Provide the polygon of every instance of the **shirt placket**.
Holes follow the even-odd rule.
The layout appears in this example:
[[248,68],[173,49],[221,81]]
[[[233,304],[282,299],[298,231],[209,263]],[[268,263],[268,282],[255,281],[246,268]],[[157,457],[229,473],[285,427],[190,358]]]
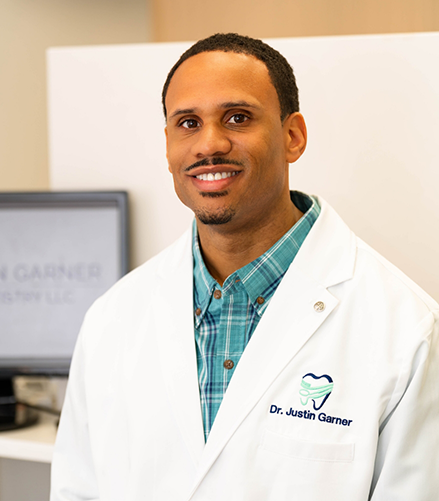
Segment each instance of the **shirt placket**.
[[220,332],[221,344],[218,348],[218,354],[217,358],[218,368],[218,375],[222,374],[223,393],[225,393],[242,355],[246,342],[248,298],[244,288],[239,283],[230,288],[226,288],[223,293],[223,303],[221,313],[220,326],[219,330]]

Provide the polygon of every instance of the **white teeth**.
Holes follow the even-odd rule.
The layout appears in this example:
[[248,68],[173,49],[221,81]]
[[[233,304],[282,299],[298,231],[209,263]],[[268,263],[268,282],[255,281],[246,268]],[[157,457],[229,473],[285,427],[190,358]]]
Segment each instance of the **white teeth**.
[[223,179],[236,175],[236,172],[224,172],[220,173],[218,172],[214,174],[212,173],[206,173],[196,176],[197,179],[205,181],[211,181]]

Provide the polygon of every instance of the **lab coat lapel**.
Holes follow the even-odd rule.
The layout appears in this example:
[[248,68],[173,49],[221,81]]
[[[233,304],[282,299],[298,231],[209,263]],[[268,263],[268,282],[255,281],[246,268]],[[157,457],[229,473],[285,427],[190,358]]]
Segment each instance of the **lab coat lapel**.
[[[311,282],[298,271],[286,275],[277,291],[254,333],[235,371],[217,415],[205,447],[199,473],[199,483],[207,472],[223,449],[229,439],[282,371],[295,356],[337,305],[339,301],[323,287]],[[288,286],[292,283],[299,287],[300,294],[288,295]],[[324,311],[316,311],[314,305],[318,302],[325,303]]]
[[155,295],[155,331],[159,348],[161,365],[170,404],[182,435],[196,467],[198,466],[204,446],[204,435],[199,393],[195,342],[194,337],[192,283],[193,270],[191,246],[191,234],[189,231],[180,241],[175,251],[171,253],[161,270],[161,279]]
[[[204,450],[197,479],[194,485],[193,494],[228,441],[270,386],[337,306],[339,300],[328,291],[328,287],[352,278],[355,256],[354,236],[332,209],[321,200],[322,212],[296,258],[278,288],[253,335],[237,367],[220,407]],[[325,266],[315,265],[322,257],[322,253],[326,254]]]

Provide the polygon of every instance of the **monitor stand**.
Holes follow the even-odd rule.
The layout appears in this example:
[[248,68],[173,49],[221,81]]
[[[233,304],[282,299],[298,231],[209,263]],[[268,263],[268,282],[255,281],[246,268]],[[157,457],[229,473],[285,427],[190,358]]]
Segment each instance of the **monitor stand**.
[[14,392],[12,377],[0,376],[0,431],[11,430],[26,427],[35,424],[38,419],[38,413],[34,410],[29,408],[22,404],[17,402]]

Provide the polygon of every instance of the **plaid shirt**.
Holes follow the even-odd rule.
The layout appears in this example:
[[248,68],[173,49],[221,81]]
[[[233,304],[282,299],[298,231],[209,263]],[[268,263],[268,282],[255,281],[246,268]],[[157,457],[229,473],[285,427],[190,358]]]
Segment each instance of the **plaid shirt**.
[[195,221],[193,234],[195,335],[201,406],[203,416],[205,439],[207,439],[226,390],[246,346],[284,275],[297,253],[320,212],[320,207],[316,199],[298,192],[291,192],[291,200],[305,214],[292,228],[265,253],[229,276],[221,287],[208,272],[201,255]]

